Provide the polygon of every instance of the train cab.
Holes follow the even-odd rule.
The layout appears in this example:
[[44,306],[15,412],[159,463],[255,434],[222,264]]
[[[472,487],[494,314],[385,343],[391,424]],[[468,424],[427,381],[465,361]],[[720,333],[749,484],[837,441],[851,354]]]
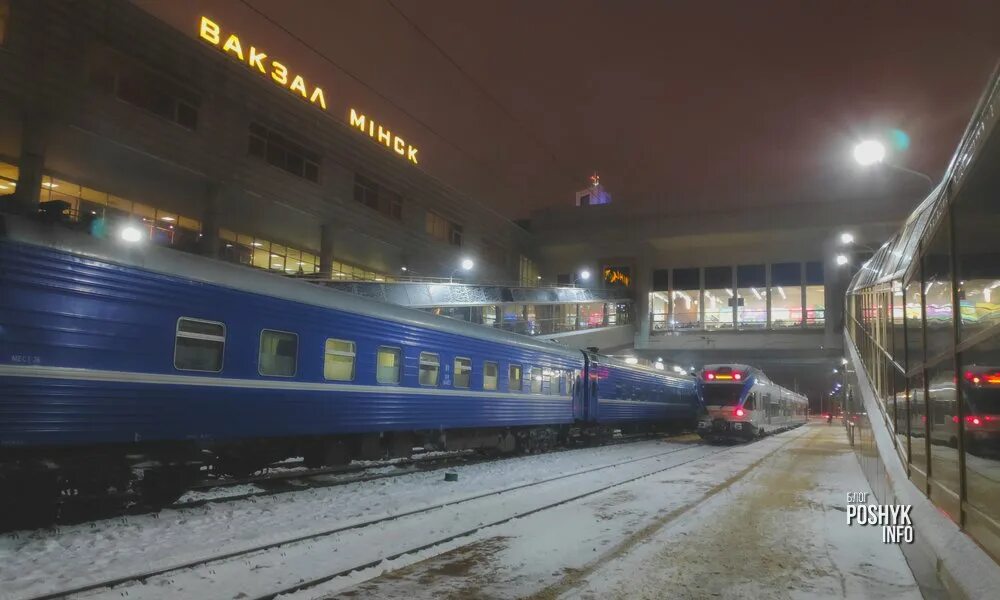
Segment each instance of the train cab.
[[747,365],[728,364],[724,365],[706,365],[701,371],[698,382],[700,396],[707,413],[698,423],[698,432],[701,437],[709,441],[735,440],[748,441],[763,435],[803,424],[807,420],[808,401],[805,397],[771,382],[763,372]]

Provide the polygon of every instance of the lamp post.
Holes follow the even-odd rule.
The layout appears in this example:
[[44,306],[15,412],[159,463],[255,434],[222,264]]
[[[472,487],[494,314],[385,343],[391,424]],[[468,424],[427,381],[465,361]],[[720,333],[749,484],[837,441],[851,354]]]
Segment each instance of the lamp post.
[[589,269],[583,268],[574,275],[573,282],[574,286],[581,281],[585,282],[590,280],[591,274]]
[[886,151],[885,147],[881,142],[874,140],[865,140],[858,143],[854,148],[853,155],[856,162],[860,165],[866,167],[876,165],[881,165],[885,167],[916,176],[926,181],[932,189],[935,185],[933,179],[928,175],[922,172],[890,163],[884,162],[886,155]]

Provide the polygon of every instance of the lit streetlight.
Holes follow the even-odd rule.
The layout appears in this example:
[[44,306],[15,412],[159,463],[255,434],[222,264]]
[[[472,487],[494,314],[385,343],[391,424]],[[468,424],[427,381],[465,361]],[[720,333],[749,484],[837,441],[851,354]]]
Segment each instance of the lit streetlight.
[[847,265],[850,261],[848,257],[844,254],[838,254],[835,259],[838,266],[842,266]]
[[127,225],[121,229],[120,236],[123,241],[130,243],[138,243],[142,238],[142,233],[140,229],[132,225]]
[[928,175],[922,172],[897,165],[885,162],[886,152],[886,148],[882,143],[875,140],[865,140],[858,143],[855,147],[853,153],[854,158],[857,163],[862,166],[867,167],[874,165],[884,165],[885,167],[911,174],[919,177],[923,179],[933,188],[935,184],[932,178]]
[[453,279],[455,274],[460,270],[467,272],[469,272],[474,268],[475,264],[473,260],[468,257],[466,257],[461,260],[459,268],[452,271],[449,277],[450,283],[453,283]]

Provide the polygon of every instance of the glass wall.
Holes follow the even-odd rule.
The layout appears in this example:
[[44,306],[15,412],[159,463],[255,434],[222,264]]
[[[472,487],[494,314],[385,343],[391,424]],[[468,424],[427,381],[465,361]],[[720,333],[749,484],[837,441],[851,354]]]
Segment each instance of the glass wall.
[[651,332],[694,330],[757,330],[770,328],[783,329],[810,327],[822,328],[825,324],[825,291],[822,262],[780,263],[771,265],[773,282],[768,286],[767,265],[747,265],[698,268],[658,269],[653,272],[653,291],[649,293],[650,321]]
[[770,299],[770,321],[771,327],[776,329],[802,326],[803,309],[801,284],[802,280],[802,265],[798,263],[778,263],[771,265],[771,280],[769,289]]
[[738,319],[738,327],[743,330],[762,329],[767,328],[767,303],[766,266],[762,265],[742,265],[737,267]]
[[[847,299],[846,330],[863,362],[858,374],[877,396],[883,415],[866,414],[857,406],[852,419],[873,421],[881,417],[894,434],[897,450],[914,485],[997,561],[1000,556],[1000,319],[1000,177],[995,165],[1000,157],[1000,136],[992,134],[964,141],[959,156],[945,180],[908,220],[900,234],[891,240],[853,280]],[[988,114],[997,119],[1000,94],[995,94]],[[907,272],[900,280],[889,280],[898,269]],[[874,483],[882,476],[865,468]],[[969,128],[977,132],[996,130],[986,126]]]
[[734,310],[735,298],[733,288],[732,267],[709,267],[704,270],[705,284],[704,296],[705,316],[705,329],[709,330],[730,329],[734,328]]

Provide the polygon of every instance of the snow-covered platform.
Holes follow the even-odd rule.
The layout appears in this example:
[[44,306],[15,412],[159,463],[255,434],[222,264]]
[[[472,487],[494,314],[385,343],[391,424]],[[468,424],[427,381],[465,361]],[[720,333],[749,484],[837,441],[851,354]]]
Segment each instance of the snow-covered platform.
[[846,525],[847,493],[871,492],[841,426],[815,423],[658,476],[639,480],[599,496],[513,523],[460,548],[385,574],[342,592],[342,596],[428,598],[432,597],[643,598],[922,598],[899,547],[882,543],[882,528]]
[[899,547],[881,543],[882,528],[846,525],[847,494],[870,491],[841,426],[813,423],[745,446],[708,446],[692,436],[513,458],[457,468],[458,482],[445,482],[441,472],[412,473],[395,478],[162,512],[159,518],[149,515],[0,537],[0,598],[23,600],[95,583],[71,598],[274,598],[378,597],[383,598],[745,598],[921,598]]

